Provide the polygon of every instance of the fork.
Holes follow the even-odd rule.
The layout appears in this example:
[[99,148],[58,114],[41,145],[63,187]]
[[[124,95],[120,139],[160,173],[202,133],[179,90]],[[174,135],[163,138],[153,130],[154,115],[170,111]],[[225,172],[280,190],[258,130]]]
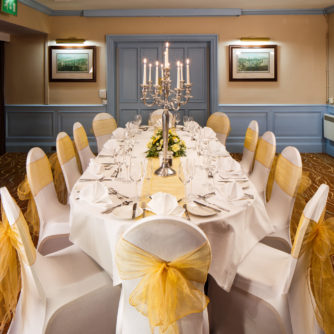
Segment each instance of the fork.
[[121,203],[111,208],[107,209],[103,211],[102,210],[102,214],[106,214],[110,213],[115,209],[118,207],[125,205],[129,205],[132,201],[126,201],[128,200],[124,201]]

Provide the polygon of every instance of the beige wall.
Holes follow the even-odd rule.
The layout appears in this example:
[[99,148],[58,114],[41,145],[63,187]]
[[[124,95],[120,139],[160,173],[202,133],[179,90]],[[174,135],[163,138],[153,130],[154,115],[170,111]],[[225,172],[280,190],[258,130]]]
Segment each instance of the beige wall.
[[13,35],[12,33],[10,42],[6,43],[5,52],[5,104],[40,104],[44,103],[44,85],[45,81],[44,60],[44,53],[45,35],[38,34],[26,35]]
[[[109,34],[181,34],[218,34],[219,41],[218,48],[218,85],[219,103],[224,104],[263,104],[269,103],[277,104],[321,104],[326,102],[326,63],[327,59],[326,50],[326,37],[328,26],[325,16],[315,15],[306,16],[300,15],[279,16],[272,15],[268,16],[252,16],[209,18],[96,18],[74,17],[49,17],[49,45],[54,44],[55,38],[66,38],[71,37],[84,38],[91,44],[97,45],[97,83],[49,83],[49,104],[90,104],[101,103],[98,94],[98,89],[106,87],[106,59],[105,36]],[[251,82],[241,83],[228,81],[228,44],[239,44],[238,38],[246,36],[266,36],[271,38],[271,42],[278,45],[278,82]],[[18,101],[18,97],[8,95],[10,101]],[[43,97],[40,101],[34,103],[43,103]],[[12,73],[17,70],[12,68]],[[29,91],[31,87],[25,87]],[[34,96],[40,95],[34,92]]]
[[328,16],[328,97],[334,99],[334,13],[333,13]]

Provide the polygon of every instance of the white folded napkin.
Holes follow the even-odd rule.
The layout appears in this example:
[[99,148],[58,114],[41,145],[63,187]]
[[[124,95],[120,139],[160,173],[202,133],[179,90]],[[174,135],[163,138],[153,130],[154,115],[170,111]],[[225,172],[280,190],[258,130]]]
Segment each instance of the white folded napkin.
[[119,142],[118,144],[115,140],[111,139],[109,140],[105,143],[103,149],[104,147],[104,150],[110,151],[117,150],[119,147]]
[[241,175],[242,173],[242,171],[239,163],[237,162],[232,158],[222,158],[224,159],[219,159],[219,170],[220,170],[223,177],[227,175],[233,174],[237,174]]
[[227,182],[229,183],[224,183],[217,188],[218,195],[230,201],[240,200],[241,199],[245,197],[244,194],[244,193],[240,184],[236,182]]
[[222,156],[228,154],[224,145],[219,142],[215,141],[210,141],[208,145],[208,149],[210,153],[210,154],[218,156]]
[[200,131],[201,127],[196,121],[188,121],[190,122],[186,122],[185,126],[185,130],[193,133],[196,132]]
[[118,128],[114,130],[112,134],[112,137],[116,139],[121,140],[125,138],[126,130],[127,129],[122,128]]
[[100,182],[89,182],[85,187],[81,189],[80,194],[80,199],[92,204],[112,204],[112,202],[111,198],[108,193],[108,190],[106,186]]
[[201,138],[206,139],[216,139],[216,135],[215,131],[208,127],[205,127],[200,130],[201,131],[200,134]]
[[94,159],[90,159],[90,161],[87,169],[85,175],[86,178],[94,178],[98,179],[104,176],[104,167]]
[[154,194],[150,197],[152,197],[151,201],[147,204],[147,209],[158,215],[179,215],[181,216],[183,214],[184,210],[178,206],[178,204],[177,199],[172,195],[167,193],[161,192],[159,192]]

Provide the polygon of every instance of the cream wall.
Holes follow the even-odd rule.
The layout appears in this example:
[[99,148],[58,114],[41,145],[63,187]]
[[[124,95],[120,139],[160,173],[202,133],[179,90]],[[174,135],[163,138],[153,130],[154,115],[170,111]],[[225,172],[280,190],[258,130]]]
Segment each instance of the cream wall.
[[[97,45],[97,83],[46,83],[46,101],[51,104],[92,104],[101,103],[97,89],[106,88],[106,59],[105,36],[109,34],[149,34],[153,32],[157,34],[217,34],[219,39],[218,48],[218,100],[220,104],[321,104],[326,102],[326,75],[327,63],[326,38],[328,26],[326,16],[314,15],[307,16],[299,15],[293,15],[281,16],[272,15],[268,16],[253,16],[202,18],[96,18],[74,17],[49,17],[49,45],[53,45],[56,38],[66,38],[70,37],[85,38],[91,44]],[[278,82],[251,82],[241,83],[228,81],[228,44],[239,44],[238,39],[246,36],[267,36],[271,38],[271,42],[278,45]],[[35,103],[44,103],[43,95],[35,91],[39,87],[32,87],[24,83],[24,88],[34,96]],[[12,103],[25,103],[10,90],[5,97]],[[18,77],[17,70],[12,61],[9,70],[14,77]],[[26,66],[30,63],[27,54],[21,49],[22,54],[27,61]]]
[[334,13],[333,13],[328,16],[328,97],[334,99]]

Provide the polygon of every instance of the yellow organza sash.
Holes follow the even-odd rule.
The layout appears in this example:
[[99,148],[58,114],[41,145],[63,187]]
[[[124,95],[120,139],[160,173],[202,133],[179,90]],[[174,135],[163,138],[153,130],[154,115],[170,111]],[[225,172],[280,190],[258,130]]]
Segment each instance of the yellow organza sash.
[[264,140],[265,139],[260,138],[258,144],[258,145],[255,156],[255,160],[259,162],[264,166],[267,168],[270,168],[273,160],[274,158],[276,147],[273,145]]
[[[20,268],[17,259],[17,254],[22,262],[31,265],[35,262],[36,256],[36,251],[31,240],[28,228],[21,213],[17,221],[11,226],[10,226],[3,209],[2,210],[2,222],[0,222],[0,306],[0,331],[2,331],[15,312],[18,295],[21,289]],[[22,244],[22,241],[19,236],[18,231],[19,231],[24,240]],[[27,253],[23,246],[24,242],[26,246]]]
[[244,147],[248,150],[252,152],[254,152],[256,148],[258,139],[258,133],[252,129],[248,127],[245,136]]
[[111,118],[109,119],[94,120],[93,123],[93,129],[95,136],[101,136],[105,135],[110,134],[117,128],[117,124],[114,118]]
[[53,179],[57,195],[59,202],[63,204],[67,204],[68,195],[65,181],[57,155],[57,153],[53,153],[49,158],[50,163],[53,176]]
[[130,280],[142,277],[140,282],[130,295],[129,303],[133,306],[141,313],[149,319],[152,332],[155,327],[159,327],[160,333],[179,333],[176,321],[190,314],[202,312],[206,307],[209,301],[208,297],[201,291],[194,286],[191,281],[202,283],[206,281],[208,271],[211,260],[211,251],[210,246],[207,241],[197,249],[177,258],[171,262],[167,262],[145,251],[122,238],[117,245],[116,256],[116,260],[120,276],[124,280]]
[[75,142],[78,147],[78,148],[80,151],[84,149],[84,148],[88,146],[88,139],[85,131],[83,127],[82,126],[80,127],[75,129],[73,134],[75,139]]
[[39,218],[37,209],[35,201],[30,189],[29,182],[28,184],[27,176],[25,176],[25,178],[19,185],[17,189],[17,194],[20,200],[23,201],[28,201],[27,205],[27,209],[25,213],[25,216],[26,220],[31,228],[32,232],[32,235],[38,236],[39,232]]
[[213,128],[212,129],[216,132],[217,132],[221,134],[226,134],[227,137],[230,131],[230,122],[227,116],[227,115],[212,114],[209,118],[207,122],[207,127]]
[[302,167],[297,166],[292,163],[281,154],[280,154],[277,161],[277,166],[274,179],[275,181],[283,191],[291,197],[295,197],[301,179],[302,173]]
[[[311,220],[303,240],[302,246],[300,254],[305,252],[309,252],[310,258],[310,265],[309,276],[311,289],[315,300],[315,313],[319,324],[326,334],[330,334],[334,333],[334,268],[330,258],[334,251],[334,217],[324,220],[325,209],[318,223]],[[303,215],[301,219],[307,219]],[[298,229],[296,235],[300,232]]]
[[70,138],[71,137],[66,136],[65,137],[59,138],[57,141],[57,153],[60,164],[63,165],[70,160],[75,157],[75,152],[73,144]]

